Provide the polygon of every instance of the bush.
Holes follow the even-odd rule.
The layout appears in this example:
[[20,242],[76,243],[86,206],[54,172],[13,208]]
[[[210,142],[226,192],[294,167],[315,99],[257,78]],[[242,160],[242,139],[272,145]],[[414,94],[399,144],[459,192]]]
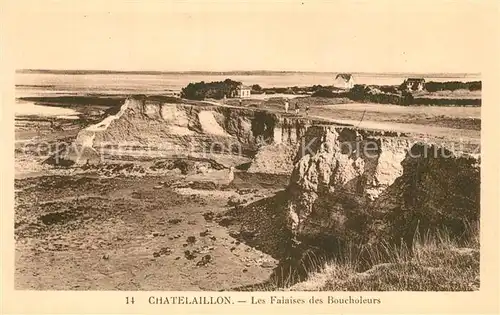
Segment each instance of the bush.
[[251,94],[263,94],[264,92],[261,86],[257,84],[255,84],[251,86]]
[[336,95],[332,90],[324,88],[322,88],[317,90],[310,96],[317,97],[324,97],[331,98],[336,97]]
[[348,97],[352,100],[362,102],[367,102],[380,103],[402,105],[409,105],[413,104],[414,99],[411,93],[407,92],[397,93],[385,93],[378,88],[362,85],[356,85],[348,92]]
[[262,90],[262,87],[260,85],[256,84],[255,84],[253,85],[252,86],[252,91],[259,92],[263,91]]
[[439,82],[430,81],[425,84],[425,89],[429,92],[433,92],[446,90],[453,91],[462,89],[463,90],[477,91],[482,89],[482,85],[481,81],[461,82],[457,81]]

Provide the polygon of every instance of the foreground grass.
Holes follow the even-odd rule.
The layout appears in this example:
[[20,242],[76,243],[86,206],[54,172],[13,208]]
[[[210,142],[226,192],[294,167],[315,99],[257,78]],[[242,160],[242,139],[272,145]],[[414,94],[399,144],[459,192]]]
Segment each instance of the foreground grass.
[[300,291],[472,291],[479,290],[479,233],[475,231],[473,237],[465,243],[459,244],[447,237],[445,232],[431,237],[417,238],[411,249],[403,247],[393,248],[383,246],[370,251],[371,268],[363,272],[359,272],[360,259],[347,254],[339,259],[325,263],[321,271],[312,273],[306,281],[293,285],[289,290]]

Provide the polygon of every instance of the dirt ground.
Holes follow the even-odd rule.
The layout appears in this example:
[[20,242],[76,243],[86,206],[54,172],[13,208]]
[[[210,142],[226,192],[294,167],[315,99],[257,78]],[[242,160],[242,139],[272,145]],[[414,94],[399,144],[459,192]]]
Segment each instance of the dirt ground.
[[15,281],[16,289],[61,290],[221,290],[263,282],[269,277],[277,261],[267,254],[239,242],[227,229],[215,222],[214,217],[230,208],[226,204],[230,196],[243,197],[253,201],[273,194],[277,186],[283,186],[286,182],[268,184],[254,180],[236,178],[233,186],[225,191],[199,191],[188,189],[173,190],[164,182],[172,180],[172,176],[156,177],[103,179],[80,176],[44,176],[16,180],[16,211],[15,215],[16,265]]

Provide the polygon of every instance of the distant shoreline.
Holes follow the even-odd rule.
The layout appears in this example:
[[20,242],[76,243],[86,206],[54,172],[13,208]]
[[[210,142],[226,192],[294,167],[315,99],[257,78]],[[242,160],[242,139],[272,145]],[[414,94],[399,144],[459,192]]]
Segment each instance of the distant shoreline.
[[[30,73],[39,74],[79,75],[101,75],[122,74],[145,75],[249,75],[247,76],[256,75],[262,76],[269,75],[269,76],[276,75],[335,75],[341,72],[325,72],[303,71],[269,71],[265,70],[247,71],[129,71],[107,70],[66,70],[44,69],[18,69],[15,73],[24,74]],[[354,75],[384,77],[392,77],[396,76],[401,77],[412,77],[441,78],[478,77],[482,75],[479,73],[418,73],[396,72],[387,72],[383,73],[371,72],[349,72]]]

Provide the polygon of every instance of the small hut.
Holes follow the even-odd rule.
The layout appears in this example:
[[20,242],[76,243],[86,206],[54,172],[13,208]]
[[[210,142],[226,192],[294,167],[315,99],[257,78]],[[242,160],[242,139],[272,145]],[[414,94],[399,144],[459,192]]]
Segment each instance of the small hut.
[[241,84],[236,89],[234,95],[234,97],[240,98],[244,98],[252,96],[251,95],[251,87]]
[[424,90],[425,86],[425,79],[423,78],[407,78],[403,83],[404,90],[405,89],[409,91],[420,91]]
[[334,87],[340,88],[343,89],[351,89],[354,85],[355,84],[354,82],[353,75],[352,74],[344,73],[339,73],[335,78]]

